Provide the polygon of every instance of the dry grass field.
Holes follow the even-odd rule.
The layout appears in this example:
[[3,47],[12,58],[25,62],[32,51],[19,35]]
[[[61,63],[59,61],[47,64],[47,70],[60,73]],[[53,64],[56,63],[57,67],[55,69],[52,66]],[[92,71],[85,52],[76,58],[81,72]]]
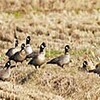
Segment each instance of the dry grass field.
[[34,50],[38,50],[40,45],[43,41],[46,42],[47,47],[46,48],[46,57],[47,61],[52,58],[59,55],[63,54],[65,44],[69,44],[71,48],[70,55],[71,53],[71,61],[69,65],[62,68],[56,65],[49,65],[45,64],[39,69],[37,69],[33,66],[27,65],[27,62],[25,61],[21,64],[19,63],[17,67],[11,69],[11,75],[8,81],[0,81],[0,100],[100,100],[100,78],[97,74],[82,72],[78,70],[78,67],[81,67],[84,60],[88,60],[91,66],[95,66],[99,62],[100,58],[100,0],[0,0],[0,65],[4,65],[7,60],[5,53],[7,49],[13,46],[14,36],[14,31],[16,27],[22,31],[16,31],[17,36],[20,44],[25,41],[26,36],[31,35],[31,45]]

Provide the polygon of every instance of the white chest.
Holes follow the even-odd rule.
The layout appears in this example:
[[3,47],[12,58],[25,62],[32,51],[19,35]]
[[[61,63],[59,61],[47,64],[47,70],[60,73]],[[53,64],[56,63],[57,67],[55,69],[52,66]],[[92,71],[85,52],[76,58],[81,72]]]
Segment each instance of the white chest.
[[32,49],[30,45],[26,45],[25,52],[28,54],[32,53]]
[[42,62],[43,61],[45,60],[45,55],[44,54],[40,54],[38,57],[38,60]]
[[66,64],[70,62],[70,55],[68,54],[63,56],[65,57],[62,59],[62,62]]

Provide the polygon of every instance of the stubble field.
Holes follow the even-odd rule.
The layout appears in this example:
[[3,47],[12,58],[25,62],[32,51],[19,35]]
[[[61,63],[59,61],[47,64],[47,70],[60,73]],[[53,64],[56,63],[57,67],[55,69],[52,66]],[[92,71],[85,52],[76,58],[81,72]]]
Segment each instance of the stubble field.
[[47,47],[46,48],[46,61],[56,56],[63,54],[65,44],[69,44],[71,48],[70,52],[71,56],[71,61],[69,65],[64,66],[64,68],[60,68],[59,66],[55,65],[49,65],[45,64],[39,69],[37,69],[33,66],[27,65],[28,61],[24,61],[22,64],[18,63],[18,67],[12,68],[11,71],[11,75],[8,81],[0,81],[0,98],[4,100],[42,100],[100,100],[100,78],[97,74],[82,72],[78,70],[78,67],[81,67],[84,60],[87,60],[91,66],[95,66],[99,62],[100,58],[100,1],[98,0],[49,0],[26,0],[28,1],[22,0],[1,0],[0,7],[0,65],[4,65],[7,61],[7,57],[5,55],[6,50],[14,45],[14,36],[16,27],[21,31],[16,31],[16,34],[19,40],[19,49],[21,44],[21,43],[25,42],[25,38],[29,35],[31,36],[31,44],[33,51],[39,49],[39,46],[43,41],[46,42]]

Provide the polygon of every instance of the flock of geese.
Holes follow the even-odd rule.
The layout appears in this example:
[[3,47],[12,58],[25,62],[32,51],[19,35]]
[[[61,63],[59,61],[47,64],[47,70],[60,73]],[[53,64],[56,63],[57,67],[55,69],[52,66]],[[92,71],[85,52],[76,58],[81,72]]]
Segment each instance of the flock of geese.
[[[15,37],[15,47],[8,49],[6,53],[5,54],[7,57],[8,55],[8,60],[4,66],[0,68],[0,79],[4,80],[10,77],[11,71],[10,72],[11,66],[11,61],[14,61],[16,64],[16,66],[18,62],[22,62],[21,63],[25,60],[29,59],[28,62],[29,60],[28,64],[30,65],[34,65],[36,69],[41,67],[41,65],[43,65],[46,61],[45,53],[46,43],[44,42],[40,44],[39,51],[33,51],[31,46],[30,43],[31,39],[30,36],[27,36],[26,39],[26,43],[22,43],[21,46],[20,50],[17,50],[18,44],[19,44],[18,39],[19,38]],[[56,64],[62,68],[64,67],[64,65],[68,64],[70,61],[70,57],[69,50],[70,52],[70,47],[69,45],[65,45],[64,50],[65,48],[65,51],[63,55],[56,57],[47,62],[47,64]],[[81,70],[83,70],[87,72],[91,72],[99,74],[100,77],[100,63],[96,65],[97,66],[93,69],[89,69],[88,71],[88,63],[89,62],[85,61],[83,63],[83,67],[82,65]]]

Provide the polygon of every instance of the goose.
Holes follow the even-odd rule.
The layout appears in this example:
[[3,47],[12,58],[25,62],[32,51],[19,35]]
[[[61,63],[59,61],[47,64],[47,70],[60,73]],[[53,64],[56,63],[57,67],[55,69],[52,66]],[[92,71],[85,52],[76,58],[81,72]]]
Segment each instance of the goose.
[[7,50],[9,51],[6,52],[6,56],[10,57],[9,58],[16,52],[17,52],[16,46],[17,48],[18,44],[18,38],[16,37],[15,43],[15,47],[13,47]]
[[30,40],[31,40],[30,36],[27,36],[26,41],[25,51],[27,55],[31,54],[32,53],[32,49],[30,44]]
[[84,62],[83,60],[83,65],[84,66],[80,67],[80,69],[88,72],[90,70],[95,69],[95,66],[91,65],[90,62],[89,62],[85,60]]
[[70,47],[71,46],[67,45],[65,47],[65,54],[54,58],[46,63],[49,64],[56,64],[61,67],[64,68],[62,67],[70,62],[70,54],[69,53]]
[[87,71],[92,70],[96,67],[95,66],[91,66],[88,61],[84,60],[86,61],[83,61],[83,63],[82,67],[77,68],[81,71],[84,71],[89,72]]
[[90,74],[91,72],[96,73],[100,76],[100,63],[98,63],[95,68],[96,69],[89,70]]
[[87,71],[88,62],[87,61],[83,61],[83,63],[82,67],[79,67],[78,70],[81,71]]
[[1,67],[0,68],[0,79],[3,80],[8,79],[9,78],[11,73],[10,68],[11,64],[10,60],[6,62],[5,66]]
[[44,50],[46,46],[45,42],[44,42],[40,45],[40,49],[39,52],[32,53],[30,56],[33,58],[27,63],[30,65],[34,65],[36,69],[38,65],[39,69],[41,65],[45,63],[45,50]]
[[26,44],[22,43],[21,48],[21,50],[17,52],[8,59],[15,61],[17,64],[17,62],[21,62],[21,63],[25,60],[26,56],[25,49],[24,51],[25,45]]

